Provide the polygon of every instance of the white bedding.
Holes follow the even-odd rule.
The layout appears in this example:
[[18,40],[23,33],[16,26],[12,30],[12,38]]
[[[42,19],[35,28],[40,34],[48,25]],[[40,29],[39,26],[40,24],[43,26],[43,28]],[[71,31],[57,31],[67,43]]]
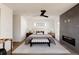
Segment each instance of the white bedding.
[[52,39],[52,36],[48,34],[43,34],[45,35],[39,34],[36,35],[34,34],[33,34],[28,37],[41,37],[39,38],[43,37],[45,38],[48,37],[46,38],[51,37]]
[[37,33],[37,35],[43,35],[43,33]]
[[32,39],[32,42],[49,42],[49,40],[47,39]]

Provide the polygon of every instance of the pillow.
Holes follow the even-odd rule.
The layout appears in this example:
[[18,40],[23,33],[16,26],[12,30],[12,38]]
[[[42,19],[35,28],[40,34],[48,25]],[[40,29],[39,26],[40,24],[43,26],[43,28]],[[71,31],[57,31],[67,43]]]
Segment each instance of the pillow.
[[35,33],[37,34],[41,34],[42,35],[44,33]]

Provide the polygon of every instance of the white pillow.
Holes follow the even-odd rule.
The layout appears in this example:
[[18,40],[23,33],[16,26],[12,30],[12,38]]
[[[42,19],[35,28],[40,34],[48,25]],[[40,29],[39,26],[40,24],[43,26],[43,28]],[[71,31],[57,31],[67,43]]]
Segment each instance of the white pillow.
[[36,34],[41,34],[42,35],[44,33],[38,33]]

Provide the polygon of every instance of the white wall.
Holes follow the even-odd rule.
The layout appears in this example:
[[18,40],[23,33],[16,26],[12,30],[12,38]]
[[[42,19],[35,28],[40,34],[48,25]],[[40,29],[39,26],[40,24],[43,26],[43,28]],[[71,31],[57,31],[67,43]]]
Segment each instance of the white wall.
[[[55,26],[54,22],[55,24],[55,19],[52,17],[51,16],[47,18],[38,16],[35,17],[31,16],[24,16],[24,17],[26,21],[28,26],[27,25],[28,30],[27,28],[28,31],[33,31],[34,32],[38,30],[42,30],[45,31],[46,34],[51,31],[54,32],[55,32]],[[43,26],[35,26],[36,23],[45,23],[47,25]]]
[[13,16],[12,18],[13,14],[13,11],[9,8],[6,6],[2,4],[0,4],[0,10],[1,8],[0,12],[1,10],[0,17],[1,15],[0,20],[0,37],[13,38]]
[[26,20],[22,15],[21,18],[21,39],[24,39],[26,35],[27,29],[27,25],[28,27]]
[[18,42],[22,41],[25,37],[27,26],[26,20],[24,19],[25,18],[19,15],[14,15],[13,18],[13,36],[14,40],[13,41],[17,42],[18,40]]
[[55,37],[59,42],[60,38],[60,19],[58,15],[56,18],[55,16]]
[[13,38],[14,40],[12,41],[20,41],[20,36],[21,38],[20,33],[21,28],[20,30],[20,24],[21,20],[19,19],[22,18],[18,15],[13,15]]

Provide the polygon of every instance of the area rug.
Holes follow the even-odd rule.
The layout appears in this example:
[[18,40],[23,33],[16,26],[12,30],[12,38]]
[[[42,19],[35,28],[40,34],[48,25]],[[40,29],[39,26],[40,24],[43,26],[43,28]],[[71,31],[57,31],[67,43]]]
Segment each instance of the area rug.
[[56,45],[52,43],[51,42],[50,47],[46,44],[34,44],[31,48],[29,43],[27,46],[25,43],[22,44],[12,52],[12,54],[17,55],[30,55],[28,54],[35,55],[39,55],[37,54],[42,55],[42,54],[46,55],[44,54],[48,55],[52,54],[50,55],[60,55],[67,54],[65,55],[69,54],[67,55],[71,54],[67,49],[63,47],[60,43],[55,40]]

